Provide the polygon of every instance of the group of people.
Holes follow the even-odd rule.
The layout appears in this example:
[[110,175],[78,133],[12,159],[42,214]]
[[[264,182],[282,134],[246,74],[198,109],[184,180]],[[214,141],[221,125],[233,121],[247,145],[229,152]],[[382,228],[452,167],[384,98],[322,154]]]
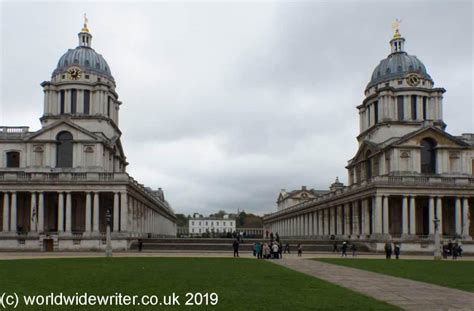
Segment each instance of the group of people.
[[460,243],[456,242],[453,243],[450,239],[448,243],[443,245],[443,250],[442,255],[443,253],[443,258],[446,259],[451,256],[452,256],[452,259],[457,259],[458,257],[462,257],[462,253],[463,251]]
[[[343,241],[340,249],[341,253],[341,257],[347,257],[347,252],[349,249],[352,253],[352,256],[355,257],[356,255],[357,248],[355,243],[352,243],[350,244],[345,241]],[[337,240],[333,245],[333,253],[335,253],[339,252],[338,244]]]
[[395,258],[398,259],[399,259],[400,253],[400,244],[398,243],[393,243],[393,248],[391,242],[387,241],[384,246],[385,256],[386,254],[386,259],[391,259],[393,253],[395,254]]

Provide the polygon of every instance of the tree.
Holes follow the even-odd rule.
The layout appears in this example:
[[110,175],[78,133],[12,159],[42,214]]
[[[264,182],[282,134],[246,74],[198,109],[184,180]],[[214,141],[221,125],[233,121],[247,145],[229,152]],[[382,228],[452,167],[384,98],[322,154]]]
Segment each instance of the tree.
[[183,214],[176,214],[177,219],[176,222],[178,227],[187,227],[188,225],[188,218]]

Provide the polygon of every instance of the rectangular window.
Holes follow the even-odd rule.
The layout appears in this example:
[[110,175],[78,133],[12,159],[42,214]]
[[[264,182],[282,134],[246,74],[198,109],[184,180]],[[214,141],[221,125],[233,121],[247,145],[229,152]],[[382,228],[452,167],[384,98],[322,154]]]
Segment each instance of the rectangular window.
[[367,109],[367,121],[368,121],[367,123],[369,128],[370,126],[370,106],[368,106]]
[[192,221],[192,225],[194,226],[194,221]]
[[374,121],[376,125],[378,122],[378,101],[375,101],[374,106],[374,115],[375,121]]
[[62,90],[60,92],[60,114],[64,114],[65,112],[65,92],[66,91]]
[[417,97],[416,95],[412,95],[411,98],[411,116],[412,120],[417,120]]
[[110,117],[111,103],[111,97],[108,97],[108,101],[107,112],[107,116]]
[[88,90],[84,90],[84,107],[83,112],[85,115],[89,115],[90,113],[90,91]]
[[423,120],[427,120],[428,119],[427,112],[427,98],[425,95],[423,98]]
[[400,121],[404,120],[404,97],[402,96],[397,96],[397,110],[398,120],[400,120]]
[[74,114],[76,113],[77,109],[77,91],[76,89],[72,89],[71,92],[71,113]]

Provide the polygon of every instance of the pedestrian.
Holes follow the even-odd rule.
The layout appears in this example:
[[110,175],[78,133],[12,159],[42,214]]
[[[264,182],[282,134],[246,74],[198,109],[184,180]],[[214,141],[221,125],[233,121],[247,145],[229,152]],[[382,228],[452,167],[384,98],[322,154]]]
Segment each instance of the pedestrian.
[[265,243],[263,247],[263,258],[266,259],[270,258],[270,255],[271,251],[269,246],[268,243]]
[[355,243],[352,243],[351,245],[352,257],[355,257],[356,255],[357,248],[356,247]]
[[143,247],[143,243],[141,239],[138,241],[138,248],[139,252],[142,252]]
[[252,247],[253,255],[255,258],[256,254],[256,244],[258,243],[254,243]]
[[279,250],[278,243],[274,242],[272,245],[272,255],[273,259],[278,259],[279,257]]
[[278,244],[278,254],[280,259],[282,258],[282,254],[283,250],[282,244],[280,241]]
[[394,252],[397,260],[399,259],[400,253],[400,245],[401,244],[398,243],[394,244]]
[[390,242],[388,240],[385,244],[384,248],[386,256],[386,259],[391,259],[392,251],[392,246]]
[[288,242],[285,244],[284,253],[286,253],[290,254],[290,245]]
[[302,247],[301,243],[298,243],[297,248],[298,253],[298,257],[302,257]]
[[333,245],[333,253],[338,253],[339,249],[338,251],[338,245],[336,240]]
[[255,245],[255,252],[257,255],[257,259],[262,259],[262,244],[259,242],[258,241]]
[[341,257],[347,257],[347,248],[348,246],[346,241],[345,240],[342,244],[341,249]]
[[232,256],[236,257],[239,257],[239,242],[237,238],[236,240],[234,240],[233,245],[234,255]]

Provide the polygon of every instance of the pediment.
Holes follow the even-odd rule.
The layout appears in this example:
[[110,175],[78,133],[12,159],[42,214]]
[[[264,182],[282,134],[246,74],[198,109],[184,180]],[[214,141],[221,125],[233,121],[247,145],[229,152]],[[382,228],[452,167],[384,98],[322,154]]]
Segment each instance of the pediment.
[[66,131],[70,132],[73,136],[73,140],[85,140],[102,141],[99,137],[93,133],[77,125],[70,122],[64,120],[60,120],[52,124],[41,129],[34,134],[28,137],[27,141],[47,141],[56,140],[57,135],[62,131]]

